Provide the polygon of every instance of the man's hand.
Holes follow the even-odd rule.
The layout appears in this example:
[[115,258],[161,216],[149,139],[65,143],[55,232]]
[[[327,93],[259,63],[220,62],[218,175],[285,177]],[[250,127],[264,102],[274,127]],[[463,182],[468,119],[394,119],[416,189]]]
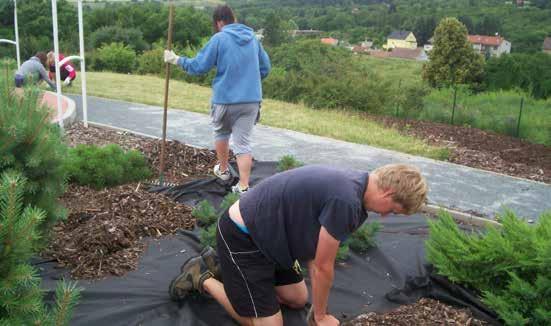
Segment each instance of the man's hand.
[[316,326],[331,326],[340,325],[340,321],[333,316],[328,314],[324,314],[322,318],[319,318],[314,315],[315,323]]
[[176,65],[177,65],[178,60],[180,57],[175,54],[172,50],[165,50],[164,53],[164,62],[166,63],[170,63]]

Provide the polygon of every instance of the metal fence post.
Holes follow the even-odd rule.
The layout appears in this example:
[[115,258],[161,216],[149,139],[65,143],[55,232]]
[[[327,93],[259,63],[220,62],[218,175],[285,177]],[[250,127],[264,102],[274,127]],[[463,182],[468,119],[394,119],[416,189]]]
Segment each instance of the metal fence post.
[[451,121],[452,126],[454,123],[454,118],[456,106],[457,91],[457,87],[455,85],[454,92],[454,97],[452,110]]
[[400,103],[399,99],[401,95],[400,93],[402,80],[400,78],[398,88],[398,92],[396,97],[397,101],[396,100],[395,116],[398,117],[399,113],[399,109]]
[[524,101],[524,97],[522,97],[521,100],[519,114],[517,125],[516,133],[516,137],[518,138],[520,133],[520,126],[522,114]]

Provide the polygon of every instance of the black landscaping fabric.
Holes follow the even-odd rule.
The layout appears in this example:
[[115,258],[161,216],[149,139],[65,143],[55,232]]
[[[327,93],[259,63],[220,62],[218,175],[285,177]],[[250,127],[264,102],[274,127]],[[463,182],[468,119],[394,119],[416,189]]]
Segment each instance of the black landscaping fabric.
[[[473,294],[437,275],[426,264],[424,242],[428,234],[428,227],[424,216],[416,215],[410,217],[390,216],[382,219],[372,213],[366,222],[379,221],[384,225],[377,238],[378,247],[370,249],[366,254],[352,254],[346,262],[337,264],[334,283],[329,302],[329,311],[339,319],[346,320],[365,312],[384,312],[397,307],[401,304],[412,303],[425,296],[471,309],[476,317],[498,325],[494,314],[481,304]],[[79,286],[83,289],[81,298],[75,310],[71,325],[235,325],[233,321],[214,300],[197,296],[181,303],[171,302],[167,290],[171,281],[178,273],[181,264],[188,258],[197,254],[201,249],[196,232],[183,232],[177,235],[155,240],[148,240],[148,248],[141,259],[137,270],[129,273],[123,277],[112,277],[95,281],[78,281]],[[157,188],[152,190],[164,193],[179,202],[193,205],[204,199],[219,204],[236,178],[225,184],[213,177],[170,188]],[[37,262],[35,266],[40,267],[43,287],[48,291],[48,299],[52,298],[57,281],[62,278],[70,279],[67,270],[55,268],[55,262]],[[255,162],[251,179],[252,186],[266,177],[276,173],[276,164],[272,162]],[[283,309],[284,325],[305,325],[306,309],[300,310]]]

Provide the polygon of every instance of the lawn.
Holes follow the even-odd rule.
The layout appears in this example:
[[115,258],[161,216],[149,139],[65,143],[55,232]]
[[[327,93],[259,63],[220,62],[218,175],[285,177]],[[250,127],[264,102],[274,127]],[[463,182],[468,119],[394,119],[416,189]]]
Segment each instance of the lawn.
[[[262,104],[262,124],[356,143],[363,144],[436,159],[447,159],[449,153],[446,148],[431,146],[420,140],[414,138],[401,135],[397,130],[386,128],[355,113],[345,111],[312,109],[300,104],[295,104],[267,99]],[[87,77],[88,95],[160,106],[163,106],[164,79],[154,76],[130,75],[105,72],[88,72]],[[180,81],[172,80],[170,89],[169,102],[169,107],[207,114],[209,112],[211,92],[210,88],[187,83]],[[80,83],[77,79],[72,88],[66,91],[80,93]]]

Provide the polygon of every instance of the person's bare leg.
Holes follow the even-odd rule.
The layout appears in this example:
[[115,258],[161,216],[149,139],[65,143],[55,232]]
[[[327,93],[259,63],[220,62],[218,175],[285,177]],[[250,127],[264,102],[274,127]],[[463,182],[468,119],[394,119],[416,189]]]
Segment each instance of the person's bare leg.
[[223,306],[226,311],[230,314],[232,318],[236,320],[239,324],[247,326],[279,326],[283,325],[283,320],[282,316],[281,311],[274,315],[269,317],[258,318],[254,318],[244,317],[239,316],[233,308],[226,294],[222,283],[212,277],[204,281],[203,286],[204,290],[210,294],[217,302]]
[[279,302],[293,309],[302,309],[306,304],[308,300],[308,291],[304,280],[298,283],[280,286],[276,286],[275,288],[278,299]]
[[236,157],[239,173],[239,186],[240,184],[241,189],[245,189],[249,187],[249,180],[251,172],[252,164],[252,154],[241,154]]
[[224,171],[228,170],[229,150],[229,140],[225,139],[226,140],[216,140],[215,143],[215,147],[218,161],[220,164],[220,171]]

